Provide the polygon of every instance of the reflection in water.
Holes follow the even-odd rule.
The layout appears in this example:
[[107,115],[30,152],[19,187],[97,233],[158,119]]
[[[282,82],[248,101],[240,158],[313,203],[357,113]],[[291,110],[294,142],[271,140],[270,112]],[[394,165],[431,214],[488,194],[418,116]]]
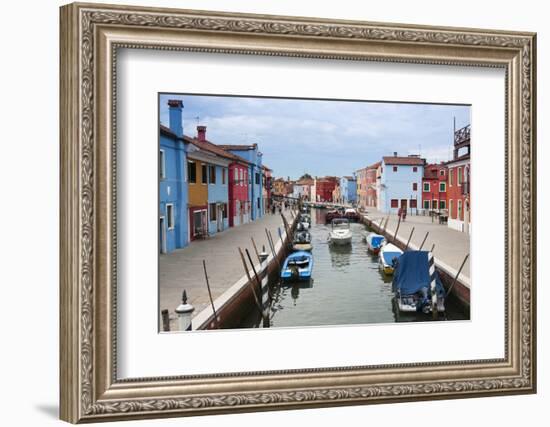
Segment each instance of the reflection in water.
[[[311,209],[312,224],[310,232],[312,237],[314,264],[312,281],[276,286],[272,295],[271,318],[271,327],[288,327],[357,324],[429,321],[430,317],[423,314],[400,314],[395,308],[391,286],[393,276],[387,276],[378,269],[378,258],[368,253],[366,243],[362,238],[367,228],[362,224],[352,222],[351,227],[353,234],[352,244],[347,246],[330,245],[327,241],[330,225],[325,225],[325,211],[320,209]],[[449,300],[447,304],[447,319],[468,319],[466,315]],[[243,323],[241,327],[261,327],[261,321],[256,309]]]

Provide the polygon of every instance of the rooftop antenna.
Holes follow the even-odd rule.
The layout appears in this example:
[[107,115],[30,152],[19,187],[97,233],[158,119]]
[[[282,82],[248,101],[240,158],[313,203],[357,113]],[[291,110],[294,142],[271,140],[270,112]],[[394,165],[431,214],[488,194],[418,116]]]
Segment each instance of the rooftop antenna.
[[199,126],[200,122],[200,118],[201,117],[197,116],[193,118],[196,120],[197,126]]

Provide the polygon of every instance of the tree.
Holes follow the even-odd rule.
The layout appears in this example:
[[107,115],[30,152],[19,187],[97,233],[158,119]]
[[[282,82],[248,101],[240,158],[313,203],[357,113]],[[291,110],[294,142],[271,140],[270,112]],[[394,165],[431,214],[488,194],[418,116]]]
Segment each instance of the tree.
[[302,180],[307,179],[312,180],[313,178],[310,174],[306,173],[302,175],[299,179],[300,180]]

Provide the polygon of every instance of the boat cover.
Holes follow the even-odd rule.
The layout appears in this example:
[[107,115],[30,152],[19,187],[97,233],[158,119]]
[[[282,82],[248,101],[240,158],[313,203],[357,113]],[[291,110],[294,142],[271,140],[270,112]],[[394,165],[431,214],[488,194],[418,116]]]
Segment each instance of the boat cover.
[[380,247],[381,244],[384,239],[384,237],[380,235],[375,235],[370,237],[370,243],[373,248],[377,248]]
[[[428,251],[407,251],[400,256],[397,262],[397,266],[395,270],[392,285],[394,291],[400,290],[401,295],[411,295],[422,291],[422,289],[429,290],[431,281],[429,272]],[[436,288],[437,294],[443,296],[445,292],[438,274],[436,270],[435,274],[436,280]]]
[[396,252],[384,251],[382,254],[385,264],[391,266],[393,265],[393,260],[394,258],[398,258],[403,254],[400,252]]

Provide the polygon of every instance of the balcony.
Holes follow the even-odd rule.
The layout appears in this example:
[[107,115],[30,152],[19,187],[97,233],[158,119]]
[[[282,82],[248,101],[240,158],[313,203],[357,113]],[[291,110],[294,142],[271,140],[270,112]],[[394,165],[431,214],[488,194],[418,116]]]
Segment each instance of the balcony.
[[454,138],[454,146],[459,145],[470,141],[470,133],[471,127],[472,126],[468,125],[464,127],[455,131]]

